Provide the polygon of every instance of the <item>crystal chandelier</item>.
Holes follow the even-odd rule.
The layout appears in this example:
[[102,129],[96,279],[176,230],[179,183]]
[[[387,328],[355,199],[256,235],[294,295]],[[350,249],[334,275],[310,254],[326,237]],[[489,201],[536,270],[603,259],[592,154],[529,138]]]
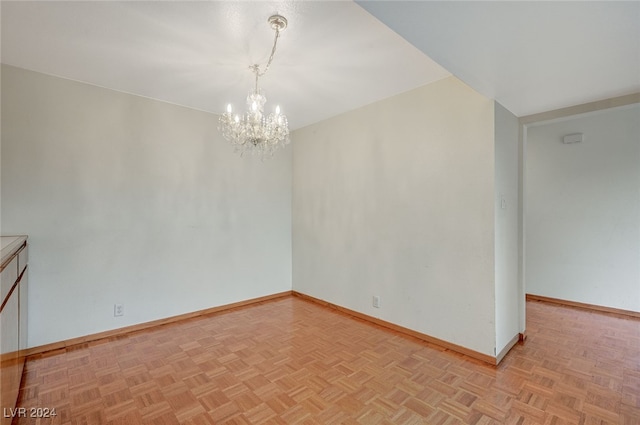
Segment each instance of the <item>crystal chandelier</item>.
[[220,116],[218,129],[222,132],[223,136],[233,144],[236,152],[239,152],[241,156],[248,152],[263,158],[272,156],[275,151],[290,142],[288,124],[286,116],[281,113],[278,105],[274,112],[265,116],[264,109],[266,98],[258,85],[258,81],[267,71],[272,62],[276,49],[278,39],[281,31],[287,27],[287,20],[279,15],[273,15],[267,20],[275,33],[274,43],[267,64],[262,71],[257,63],[249,67],[255,75],[255,87],[247,97],[248,111],[243,115],[234,114],[231,105],[228,103],[226,112]]

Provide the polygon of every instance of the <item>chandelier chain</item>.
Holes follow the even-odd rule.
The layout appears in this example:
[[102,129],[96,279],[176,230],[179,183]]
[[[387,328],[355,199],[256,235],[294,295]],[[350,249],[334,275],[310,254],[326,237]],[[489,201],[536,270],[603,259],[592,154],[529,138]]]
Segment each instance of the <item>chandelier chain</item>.
[[256,82],[258,77],[261,77],[266,74],[273,60],[276,51],[278,39],[279,39],[280,32],[279,28],[275,28],[275,35],[273,44],[269,58],[267,62],[263,71],[260,71],[258,64],[255,64],[250,67],[256,75]]

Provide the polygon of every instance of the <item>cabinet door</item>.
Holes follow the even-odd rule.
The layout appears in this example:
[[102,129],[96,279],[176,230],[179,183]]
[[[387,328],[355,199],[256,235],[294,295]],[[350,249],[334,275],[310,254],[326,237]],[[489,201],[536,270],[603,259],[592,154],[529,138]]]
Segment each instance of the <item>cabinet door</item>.
[[25,268],[18,286],[17,290],[19,290],[19,349],[21,352],[21,356],[24,357],[22,351],[27,348],[27,336],[28,316],[27,308],[28,298],[28,268]]
[[19,326],[18,322],[19,306],[19,292],[14,290],[0,314],[0,336],[2,343],[0,358],[1,373],[0,376],[0,398],[2,401],[2,407],[14,407],[17,400],[22,370],[21,364],[23,359],[19,359]]
[[16,281],[18,277],[18,258],[14,257],[5,267],[0,274],[0,304],[5,300],[9,292]]

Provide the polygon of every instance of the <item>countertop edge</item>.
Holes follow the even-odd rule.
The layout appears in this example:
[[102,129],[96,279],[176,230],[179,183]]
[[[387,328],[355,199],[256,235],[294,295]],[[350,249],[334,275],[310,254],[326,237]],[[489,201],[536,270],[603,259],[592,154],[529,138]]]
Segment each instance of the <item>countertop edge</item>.
[[1,256],[0,261],[0,270],[4,269],[6,262],[10,260],[13,255],[18,251],[27,240],[28,236],[24,235],[14,235],[10,236],[2,236],[2,238],[15,238],[15,240],[9,243],[7,246],[3,247],[0,253]]

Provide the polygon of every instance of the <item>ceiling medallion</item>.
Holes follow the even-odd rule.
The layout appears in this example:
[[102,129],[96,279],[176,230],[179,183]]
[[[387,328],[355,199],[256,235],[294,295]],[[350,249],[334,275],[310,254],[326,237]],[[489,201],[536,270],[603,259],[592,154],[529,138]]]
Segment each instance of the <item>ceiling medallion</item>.
[[288,123],[286,116],[280,112],[280,107],[276,106],[274,112],[265,116],[264,109],[266,98],[258,84],[259,78],[266,74],[273,60],[280,34],[287,26],[287,20],[283,16],[275,15],[268,18],[268,23],[275,32],[275,36],[270,56],[262,71],[257,63],[248,67],[255,75],[255,88],[248,93],[247,100],[248,110],[242,115],[234,114],[231,104],[227,105],[226,112],[220,116],[218,129],[222,132],[224,138],[231,142],[235,149],[241,156],[248,152],[251,154],[261,156],[262,159],[273,156],[274,152],[290,142]]

